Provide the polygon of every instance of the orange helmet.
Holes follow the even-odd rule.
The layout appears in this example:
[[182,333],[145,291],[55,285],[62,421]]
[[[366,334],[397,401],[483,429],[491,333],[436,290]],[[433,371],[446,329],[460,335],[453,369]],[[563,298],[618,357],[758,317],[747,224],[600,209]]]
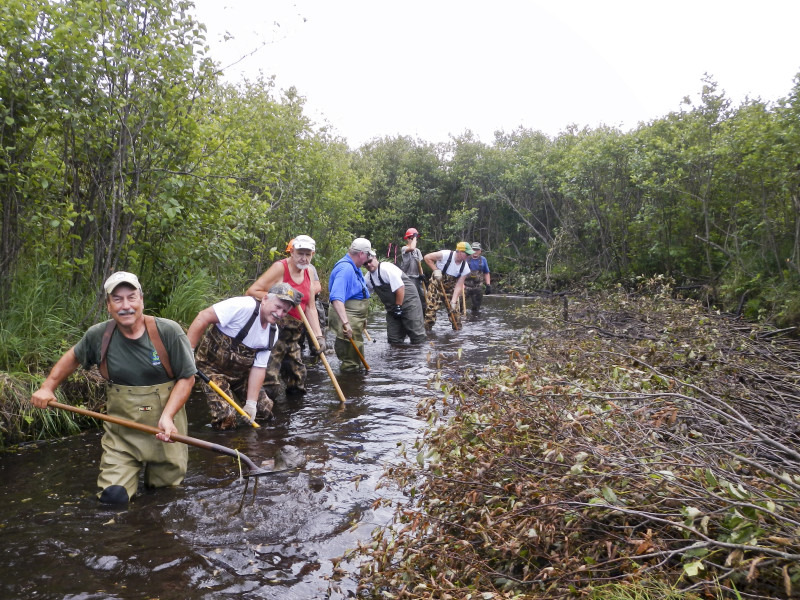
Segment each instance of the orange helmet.
[[414,228],[408,228],[406,232],[403,239],[408,239],[415,235],[418,237],[420,237],[418,230]]

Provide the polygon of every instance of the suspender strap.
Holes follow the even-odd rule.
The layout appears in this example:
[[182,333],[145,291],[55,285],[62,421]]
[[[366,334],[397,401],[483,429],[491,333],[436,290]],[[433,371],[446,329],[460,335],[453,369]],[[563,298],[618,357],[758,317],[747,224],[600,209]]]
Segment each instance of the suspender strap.
[[102,340],[101,347],[101,359],[99,367],[101,374],[105,380],[110,381],[110,378],[108,372],[106,356],[109,344],[114,331],[116,327],[116,323],[112,318],[107,324]]
[[[386,284],[386,283],[381,276],[380,271],[380,263],[378,263],[378,266],[376,271],[381,286]],[[376,288],[374,281],[373,274],[371,271],[369,275],[370,279],[370,283],[372,284],[373,288]]]
[[[259,315],[260,308],[260,304],[258,301],[254,310],[247,322],[233,339],[235,346],[242,344],[242,342],[249,332],[256,319]],[[276,340],[278,328],[275,324],[271,324],[269,333],[268,344],[265,348],[252,348],[252,350],[256,350],[258,351],[266,349],[271,351]]]
[[246,323],[243,327],[238,333],[235,337],[234,340],[237,345],[241,343],[248,333],[255,320],[258,316],[260,308],[260,303],[256,302],[256,306],[252,314]]
[[[364,279],[363,275],[358,267],[356,267],[354,263],[350,260],[350,264],[354,270],[358,281],[361,286],[362,290],[362,299],[368,299],[369,295],[364,283]],[[341,259],[337,262],[335,266],[342,262],[347,262],[346,257]]]
[[[149,338],[158,355],[162,365],[169,378],[173,380],[174,376],[168,354],[158,331],[155,318],[149,315],[145,315],[144,319]],[[112,319],[108,323],[101,342],[101,357],[99,369],[104,379],[110,381],[107,364],[107,353],[110,342],[116,326],[116,322]]]
[[150,340],[157,352],[162,365],[170,379],[174,378],[168,354],[159,334],[155,320],[155,318],[149,315],[144,316],[146,326],[150,339]]
[[[447,274],[447,271],[450,265],[455,252],[451,251],[451,252],[442,270],[443,273]],[[464,268],[467,262],[466,260],[461,263],[459,274],[459,278],[463,272]]]

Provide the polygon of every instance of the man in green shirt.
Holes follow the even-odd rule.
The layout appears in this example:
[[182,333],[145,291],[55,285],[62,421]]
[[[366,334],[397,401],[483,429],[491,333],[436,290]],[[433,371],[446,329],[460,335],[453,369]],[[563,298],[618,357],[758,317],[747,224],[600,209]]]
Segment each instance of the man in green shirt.
[[161,432],[155,436],[109,422],[104,423],[105,432],[101,442],[103,450],[98,480],[99,500],[105,503],[124,503],[134,496],[138,488],[140,471],[144,470],[144,484],[148,487],[161,487],[181,484],[185,475],[188,459],[188,448],[182,444],[168,443],[172,433],[187,434],[187,420],[184,406],[194,384],[195,363],[189,342],[180,325],[173,321],[145,316],[142,288],[135,274],[117,271],[104,282],[108,312],[113,319],[92,326],[78,343],[67,351],[54,366],[44,383],[31,397],[34,407],[45,409],[49,401],[55,400],[55,389],[81,366],[87,369],[96,364],[107,382],[107,414],[159,428]]

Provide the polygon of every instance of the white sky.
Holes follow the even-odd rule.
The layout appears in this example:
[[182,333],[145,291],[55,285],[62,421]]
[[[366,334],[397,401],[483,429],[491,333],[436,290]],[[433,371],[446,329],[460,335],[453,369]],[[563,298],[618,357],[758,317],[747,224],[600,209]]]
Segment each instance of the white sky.
[[800,68],[800,0],[480,0],[195,0],[197,18],[205,24],[212,57],[224,67],[227,81],[274,75],[279,90],[294,86],[306,100],[306,113],[317,125],[328,124],[354,148],[376,137],[406,135],[436,144],[470,130],[484,142],[492,143],[495,130],[511,131],[521,126],[554,136],[571,124],[593,127],[604,124],[627,129],[679,109],[682,97],[698,98],[704,73],[708,73],[736,106],[747,96],[773,102],[788,95]]

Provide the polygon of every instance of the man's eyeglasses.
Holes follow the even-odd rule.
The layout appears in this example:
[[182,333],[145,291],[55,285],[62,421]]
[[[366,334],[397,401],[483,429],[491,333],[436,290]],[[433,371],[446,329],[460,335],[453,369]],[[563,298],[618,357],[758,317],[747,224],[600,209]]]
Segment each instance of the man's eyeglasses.
[[371,264],[371,263],[373,259],[372,258],[368,258],[363,264],[363,266],[367,266],[367,265]]

